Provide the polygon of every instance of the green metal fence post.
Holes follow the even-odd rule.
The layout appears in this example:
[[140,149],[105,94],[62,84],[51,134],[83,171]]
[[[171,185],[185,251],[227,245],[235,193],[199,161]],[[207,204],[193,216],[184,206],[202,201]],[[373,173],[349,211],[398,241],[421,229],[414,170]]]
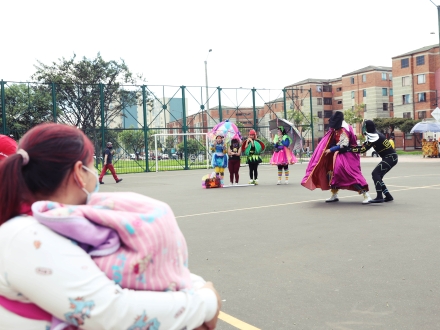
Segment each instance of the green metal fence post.
[[219,87],[217,87],[218,91],[218,95],[219,109],[219,120],[220,122],[224,121],[222,119],[222,114],[221,99],[221,90],[223,90]]
[[286,89],[284,89],[282,90],[283,94],[283,99],[284,115],[284,119],[288,120],[287,119],[287,115],[286,100]]
[[52,91],[52,97],[53,109],[52,107],[53,113],[53,119],[54,123],[57,123],[57,116],[56,99],[56,90],[55,83],[53,82],[51,83]]
[[256,126],[257,121],[256,104],[255,99],[255,95],[256,89],[254,88],[252,88],[252,93],[253,111],[253,128],[256,132],[257,130],[257,124]]
[[6,134],[6,118],[5,99],[5,91],[4,87],[5,81],[4,83],[3,78],[0,83],[1,85],[1,99],[2,117],[2,128],[3,134]]
[[[185,94],[185,86],[181,86],[182,92],[182,107],[183,111],[182,116],[182,129],[183,133],[187,133],[187,124],[186,113]],[[183,136],[184,140],[184,145],[185,161],[185,165],[184,169],[187,170],[189,169],[188,164],[188,159],[187,140],[187,136],[185,135]]]
[[143,112],[143,116],[144,136],[144,146],[145,154],[146,168],[146,172],[149,172],[149,157],[148,140],[148,136],[147,117],[146,98],[146,86],[142,84],[142,96]]
[[105,112],[104,105],[104,86],[101,82],[99,85],[100,97],[100,101],[101,121],[101,127],[102,147],[102,151],[106,150],[105,149],[106,142],[105,141],[105,121],[104,110]]
[[309,91],[310,107],[310,111],[311,127],[312,145],[312,151],[314,151],[314,124],[313,117],[312,100],[312,90],[310,87]]

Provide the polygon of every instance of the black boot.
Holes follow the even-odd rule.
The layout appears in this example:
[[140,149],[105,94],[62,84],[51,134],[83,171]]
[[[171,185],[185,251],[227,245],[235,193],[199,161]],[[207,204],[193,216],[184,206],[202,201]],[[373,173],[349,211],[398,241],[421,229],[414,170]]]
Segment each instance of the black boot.
[[390,193],[388,191],[386,194],[385,192],[385,197],[384,201],[386,202],[390,202],[394,200],[394,199]]
[[377,193],[377,197],[376,198],[369,201],[369,203],[383,203],[384,201],[382,194],[383,193],[378,194],[380,193]]

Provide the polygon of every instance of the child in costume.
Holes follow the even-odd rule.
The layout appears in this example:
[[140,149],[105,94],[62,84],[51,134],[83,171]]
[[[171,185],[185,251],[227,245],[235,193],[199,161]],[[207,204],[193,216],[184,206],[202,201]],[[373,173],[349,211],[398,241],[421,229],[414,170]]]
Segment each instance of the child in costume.
[[284,168],[285,180],[285,184],[288,184],[289,176],[289,164],[296,164],[297,160],[289,147],[292,143],[292,139],[286,132],[284,126],[279,126],[277,131],[277,135],[275,136],[273,141],[274,145],[274,152],[271,158],[270,163],[278,166],[278,178],[277,185],[281,185],[282,174]]
[[228,163],[228,167],[230,174],[230,185],[234,185],[234,176],[235,178],[235,185],[237,185],[239,181],[240,158],[241,154],[241,150],[240,139],[238,136],[234,136],[228,149],[228,154],[229,158]]
[[357,145],[357,139],[351,126],[346,123],[342,112],[338,111],[329,119],[330,129],[321,140],[311,158],[306,170],[306,174],[301,183],[305,187],[311,190],[318,188],[325,190],[331,189],[332,195],[326,202],[339,202],[337,192],[341,189],[356,191],[363,196],[363,204],[367,204],[371,198],[368,193],[368,185],[361,172],[359,155],[348,152],[349,147]]
[[213,167],[216,174],[216,175],[220,177],[221,185],[222,187],[224,184],[224,172],[226,167],[228,167],[228,157],[226,153],[226,147],[223,140],[224,137],[221,135],[217,135],[216,138],[215,142],[211,146],[212,151],[214,152],[212,158],[212,167]]
[[249,171],[250,179],[249,183],[257,185],[258,183],[258,166],[262,161],[260,154],[265,151],[265,146],[262,141],[257,139],[257,135],[255,130],[251,129],[249,132],[248,140],[247,138],[242,145],[242,150],[247,157],[247,161],[246,162],[249,166]]
[[[366,141],[360,146],[351,147],[348,151],[355,153],[364,153],[372,147],[373,147],[382,159],[380,163],[375,168],[372,173],[373,182],[374,182],[377,195],[376,198],[369,201],[371,203],[378,203],[389,202],[394,200],[383,181],[383,177],[398,163],[398,156],[394,148],[392,141],[388,140],[383,134],[377,131],[373,121],[369,120],[365,120],[363,125],[362,132],[366,137]],[[385,199],[383,198],[383,194],[385,195]]]

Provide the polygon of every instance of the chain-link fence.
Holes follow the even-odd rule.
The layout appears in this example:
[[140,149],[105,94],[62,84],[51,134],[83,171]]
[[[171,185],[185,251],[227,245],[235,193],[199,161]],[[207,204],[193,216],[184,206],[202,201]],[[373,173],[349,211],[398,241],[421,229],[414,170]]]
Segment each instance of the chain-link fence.
[[107,142],[113,142],[114,158],[114,165],[118,173],[126,173],[203,168],[209,167],[211,154],[206,135],[219,122],[227,120],[237,125],[243,137],[247,137],[249,129],[256,129],[259,138],[268,146],[262,156],[264,163],[268,163],[273,151],[272,142],[273,137],[269,127],[269,121],[278,118],[287,119],[295,125],[302,135],[303,147],[294,151],[301,162],[308,159],[314,148],[314,118],[310,94],[296,89],[218,88],[195,86],[189,86],[97,84],[93,85],[51,83],[43,84],[28,82],[10,82],[1,80],[0,107],[1,105],[0,133],[13,136],[17,140],[32,127],[43,122],[54,122],[72,125],[84,131],[94,144],[96,165],[99,170],[102,165],[103,154]]

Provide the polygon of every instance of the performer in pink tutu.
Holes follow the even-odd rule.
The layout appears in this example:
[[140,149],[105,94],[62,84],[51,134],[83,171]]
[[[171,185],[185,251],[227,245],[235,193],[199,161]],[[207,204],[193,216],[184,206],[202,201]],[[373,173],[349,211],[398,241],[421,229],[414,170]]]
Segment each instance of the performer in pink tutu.
[[273,141],[274,145],[274,152],[271,158],[270,163],[278,166],[278,178],[277,185],[281,185],[282,174],[284,169],[285,180],[285,184],[288,184],[289,180],[289,164],[294,164],[298,161],[289,147],[292,143],[292,140],[285,130],[284,126],[279,126],[277,131],[277,135],[275,136]]
[[343,112],[337,111],[329,120],[330,129],[321,140],[313,154],[306,171],[306,174],[301,183],[305,187],[311,190],[318,188],[322,190],[331,190],[332,196],[325,202],[335,202],[339,201],[337,193],[341,189],[356,191],[363,196],[363,204],[367,204],[371,198],[368,193],[368,185],[361,172],[359,155],[348,152],[350,147],[357,147],[357,140],[352,127],[345,122]]

